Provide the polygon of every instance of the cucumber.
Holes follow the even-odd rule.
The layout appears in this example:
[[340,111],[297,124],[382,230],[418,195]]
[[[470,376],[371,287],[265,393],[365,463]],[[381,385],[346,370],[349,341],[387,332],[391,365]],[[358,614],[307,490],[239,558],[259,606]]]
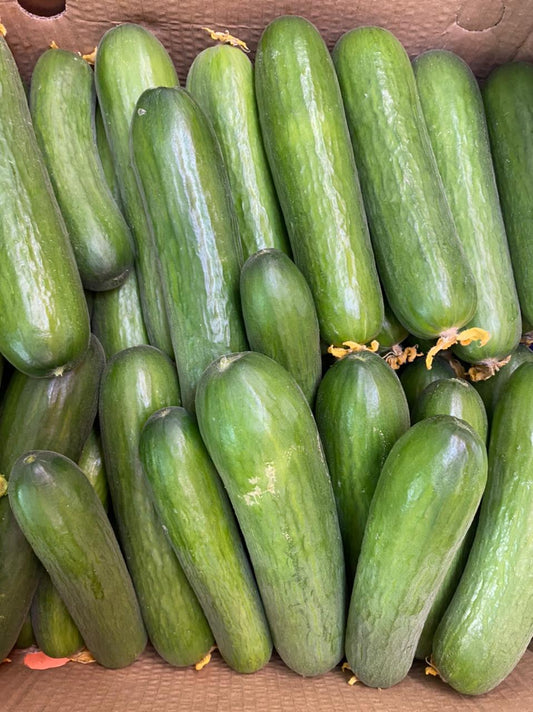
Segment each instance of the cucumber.
[[36,643],[41,650],[48,656],[56,658],[70,657],[83,647],[84,641],[61,596],[47,573],[44,571],[31,604],[31,621]]
[[533,363],[524,363],[512,374],[496,407],[492,424],[489,448],[489,475],[476,534],[464,573],[453,598],[435,634],[432,656],[432,663],[443,679],[462,694],[484,694],[498,685],[513,669],[526,649],[533,634],[533,575],[531,564],[533,553],[533,426]]
[[201,435],[229,496],[248,549],[276,649],[285,664],[294,671],[305,676],[319,675],[334,667],[342,656],[345,620],[345,574],[341,539],[331,483],[316,426],[306,399],[294,380],[284,368],[265,355],[253,351],[221,357],[208,366],[199,382],[196,399],[196,412]]
[[531,135],[533,131],[533,64],[524,62],[514,62],[505,64],[493,70],[483,86],[483,97],[498,189],[522,314],[528,324],[533,324],[533,245],[530,237],[533,226],[533,149],[531,143]]
[[14,648],[23,649],[31,647],[35,642],[33,630],[30,615],[27,615],[21,629]]
[[159,655],[172,665],[184,666],[196,663],[204,657],[213,643],[212,635],[199,603],[173,551],[154,508],[138,452],[141,429],[150,415],[161,408],[179,404],[180,400],[177,376],[173,364],[164,353],[152,346],[136,346],[119,352],[108,363],[103,375],[100,393],[99,418],[105,465],[112,505],[118,529],[119,538],[138,597],[149,638]]
[[122,203],[120,195],[120,190],[113,161],[113,158],[107,137],[100,108],[96,102],[95,115],[95,123],[94,127],[95,137],[98,153],[104,174],[105,179],[109,189],[117,205],[122,211]]
[[103,292],[95,293],[92,320],[92,328],[94,333],[99,339],[104,349],[107,359],[111,358],[114,354],[129,347],[148,344],[148,338],[143,318],[136,272],[134,268],[130,273],[123,284],[116,289]]
[[95,490],[106,511],[108,508],[108,488],[103,459],[103,455],[100,436],[93,427],[84,445],[78,461],[78,465],[88,479]]
[[202,441],[195,420],[183,408],[173,407],[157,411],[145,422],[140,439],[140,456],[149,482],[154,504],[176,554],[202,606],[214,635],[217,646],[223,658],[233,670],[243,673],[255,672],[268,662],[273,648],[263,607],[230,502]]
[[159,261],[151,228],[143,206],[137,183],[130,153],[130,129],[136,102],[145,89],[156,86],[178,86],[178,78],[169,55],[154,35],[139,25],[130,23],[125,23],[108,30],[98,44],[95,66],[95,82],[98,100],[115,167],[125,216],[133,235],[136,251],[136,267],[144,319],[151,344],[172,356],[172,349],[159,274]]
[[33,125],[70,238],[83,285],[87,290],[100,291],[120,286],[133,265],[134,254],[131,234],[124,218],[107,185],[97,148],[94,129],[95,95],[93,72],[89,65],[79,54],[59,49],[51,49],[41,54],[32,73],[30,107]]
[[456,232],[424,121],[411,64],[403,47],[390,31],[377,27],[361,27],[344,34],[334,47],[333,56],[344,101],[379,273],[387,300],[400,322],[417,338],[433,338],[458,329],[470,321],[476,309],[476,286]]
[[[16,459],[32,448],[53,448],[74,459],[78,458],[90,431],[97,411],[98,389],[104,362],[103,351],[96,338],[92,337],[89,349],[81,362],[72,370],[54,378],[33,378],[16,371],[12,375],[3,398],[0,416],[0,473],[7,477]],[[39,580],[41,569],[13,516],[7,497],[0,497],[0,659],[6,656],[14,644],[29,608]]]
[[377,334],[383,320],[383,302],[375,265],[347,126],[337,79],[327,47],[315,27],[304,18],[286,15],[271,22],[264,31],[258,45],[255,63],[255,83],[260,122],[266,151],[285,220],[295,261],[307,280],[313,294],[323,340],[329,344],[339,344],[349,340],[365,344]]
[[319,386],[315,410],[315,416],[332,479],[344,548],[348,591],[352,586],[371,500],[384,462],[392,445],[410,427],[409,412],[406,398],[397,376],[381,357],[367,350],[347,355],[328,370]]
[[134,589],[117,541],[102,505],[89,482],[74,462],[56,452],[31,451],[17,460],[12,470],[9,491],[9,500],[21,529],[49,573],[54,584],[65,601],[91,653],[101,665],[111,668],[120,668],[129,665],[140,655],[146,644],[146,635]]
[[384,318],[382,323],[380,332],[375,337],[379,344],[380,350],[388,350],[402,342],[408,336],[408,332],[397,319],[387,302],[384,300]]
[[348,664],[360,681],[372,687],[386,688],[398,683],[406,676],[412,663],[424,622],[449,566],[474,517],[485,486],[487,474],[487,458],[485,446],[475,431],[463,421],[448,415],[441,415],[418,422],[395,442],[385,462],[370,508],[351,598],[346,633],[346,653]]
[[437,380],[453,378],[456,374],[448,360],[438,355],[434,360],[432,365],[432,369],[427,369],[426,365],[423,359],[419,359],[405,366],[400,373],[399,377],[406,396],[411,411],[412,411],[422,391],[431,383]]
[[218,139],[227,171],[237,217],[239,230],[245,259],[259,250],[266,248],[276,248],[290,254],[290,247],[281,211],[266,156],[260,129],[254,86],[254,70],[251,62],[241,50],[225,45],[218,45],[204,50],[196,56],[188,72],[186,87],[208,117]]
[[71,246],[34,133],[26,98],[16,65],[4,38],[0,36],[0,153],[3,157],[0,169],[0,281],[3,286],[0,292],[0,352],[20,371],[33,376],[47,376],[69,369],[79,360],[87,349],[89,340],[89,319],[87,306]]
[[475,341],[467,345],[455,345],[452,350],[463,360],[472,363],[495,364],[511,353],[518,344],[521,332],[520,310],[494,173],[482,97],[477,81],[467,64],[457,55],[445,50],[432,50],[417,57],[412,64],[424,117],[446,195],[466,258],[474,276],[477,295],[477,307],[472,319],[464,326],[482,328],[490,333],[490,339],[484,346]]
[[152,225],[161,262],[161,280],[183,403],[190,412],[194,412],[194,399],[197,381],[207,365],[218,356],[247,348],[239,300],[239,276],[242,263],[242,251],[227,176],[216,139],[205,115],[185,90],[163,87],[148,90],[139,98],[132,123],[132,150],[140,186]]
[[292,260],[279,250],[271,248],[257,252],[247,259],[242,269],[240,279],[240,290],[243,315],[248,341],[252,350],[263,353],[278,362],[288,370],[301,388],[309,403],[313,403],[322,372],[319,325],[311,291],[305,279]]

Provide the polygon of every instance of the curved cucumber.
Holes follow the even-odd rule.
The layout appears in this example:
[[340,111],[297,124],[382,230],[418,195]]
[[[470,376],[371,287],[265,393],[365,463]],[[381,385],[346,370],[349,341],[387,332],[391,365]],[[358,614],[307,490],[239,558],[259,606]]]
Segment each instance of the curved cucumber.
[[319,325],[311,291],[305,279],[292,260],[279,250],[266,248],[249,257],[242,269],[240,279],[241,302],[246,332],[251,349],[265,354],[278,362],[288,370],[301,388],[310,404],[314,401],[315,394],[322,375],[322,366]]
[[132,149],[139,181],[153,228],[161,265],[161,280],[184,407],[194,413],[194,399],[197,381],[207,365],[218,356],[243,350],[247,346],[239,300],[239,276],[242,263],[242,251],[226,173],[214,134],[203,112],[185,90],[162,87],[148,90],[139,98],[132,123]]
[[451,416],[439,415],[422,421],[411,427],[393,446],[385,462],[370,508],[352,593],[346,633],[346,654],[349,665],[359,680],[372,687],[386,688],[398,683],[405,677],[412,663],[424,622],[449,566],[474,517],[485,486],[487,473],[487,457],[485,447],[478,435],[466,423]]
[[71,246],[34,133],[26,98],[16,65],[4,37],[0,36],[0,154],[3,158],[0,168],[0,305],[0,351],[18,370],[33,376],[53,375],[71,367],[86,351],[90,337],[88,310]]
[[489,451],[489,475],[476,534],[465,570],[454,596],[435,634],[432,662],[442,678],[462,694],[483,694],[497,686],[513,669],[526,649],[533,634],[533,574],[531,563],[533,552],[533,425],[533,363],[524,363],[513,373],[496,407],[492,424]]
[[520,339],[521,327],[520,309],[496,184],[482,99],[478,83],[468,65],[457,55],[445,50],[433,50],[416,57],[413,67],[424,117],[446,195],[463,249],[476,283],[477,307],[472,319],[464,326],[482,328],[490,333],[490,340],[482,347],[477,340],[465,346],[457,345],[453,350],[462,359],[471,363],[499,361],[515,349]]
[[289,254],[290,248],[281,211],[266,156],[260,129],[254,86],[254,70],[251,62],[241,50],[225,45],[218,45],[204,50],[196,56],[188,72],[186,88],[198,103],[210,121],[218,139],[228,174],[245,259],[259,250],[266,248],[277,248]]
[[226,488],[246,543],[277,651],[286,665],[299,674],[309,676],[324,673],[337,664],[342,656],[345,619],[345,575],[341,540],[332,489],[316,426],[306,399],[294,380],[283,367],[265,355],[252,351],[219,358],[206,369],[198,385],[196,411],[203,440]]
[[350,354],[332,366],[326,373],[318,389],[315,411],[317,424],[331,475],[344,547],[348,589],[352,586],[369,509],[382,466],[393,444],[409,427],[409,412],[406,398],[397,376],[381,357],[368,351]]
[[284,215],[295,261],[309,283],[317,310],[322,338],[329,344],[339,344],[348,340],[365,343],[377,334],[383,319],[383,302],[375,265],[347,126],[336,76],[327,47],[315,27],[302,17],[287,16],[278,18],[269,24],[263,33],[258,46],[255,63],[256,94],[265,148]]
[[123,282],[132,266],[134,257],[132,239],[128,226],[107,185],[97,148],[94,129],[95,95],[93,72],[88,63],[78,54],[58,49],[50,49],[40,55],[32,74],[30,104],[33,125],[70,238],[83,285],[87,289],[98,291],[117,287]]
[[125,216],[133,235],[136,248],[136,265],[143,315],[150,342],[171,356],[172,349],[159,273],[159,261],[151,227],[145,212],[137,184],[130,151],[130,129],[136,103],[143,91],[151,87],[162,86],[178,86],[178,80],[173,64],[167,52],[154,35],[139,25],[126,23],[108,30],[98,44],[95,66],[95,81],[98,100],[113,158]]
[[180,400],[177,376],[172,362],[158,349],[148,346],[138,346],[121,351],[110,360],[104,372],[100,393],[99,418],[106,471],[113,509],[118,527],[119,537],[134,584],[149,637],[157,652],[169,663],[180,666],[193,664],[205,656],[213,642],[212,635],[199,603],[173,551],[152,503],[148,486],[139,456],[139,440],[142,427],[149,416],[161,408],[178,404]]
[[133,586],[117,541],[102,505],[88,480],[74,463],[64,456],[47,451],[31,451],[15,462],[10,479],[9,499],[18,522],[30,544],[48,571],[54,584],[67,604],[88,648],[99,663],[106,667],[118,668],[128,666],[140,655],[146,644],[146,636]]
[[263,667],[270,658],[272,645],[263,607],[230,502],[202,441],[195,420],[182,408],[173,407],[158,411],[149,418],[143,428],[140,440],[140,454],[151,489],[153,501],[175,552],[202,606],[214,635],[217,646],[224,660],[236,671],[251,673]]
[[476,287],[457,235],[426,129],[410,61],[402,45],[388,30],[376,27],[362,27],[344,34],[334,48],[333,55],[343,97],[380,277],[388,302],[401,323],[416,337],[434,338],[448,330],[463,327],[472,317],[476,307]]

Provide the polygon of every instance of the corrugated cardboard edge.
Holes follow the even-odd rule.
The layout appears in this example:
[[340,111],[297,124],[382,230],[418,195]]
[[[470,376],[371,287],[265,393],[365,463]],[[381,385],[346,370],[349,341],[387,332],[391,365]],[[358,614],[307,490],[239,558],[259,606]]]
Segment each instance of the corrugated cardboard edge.
[[85,53],[90,52],[107,29],[122,22],[140,23],[156,34],[171,54],[182,82],[195,55],[212,42],[201,28],[206,25],[215,29],[226,30],[245,41],[253,52],[263,29],[269,21],[281,14],[301,14],[316,24],[331,49],[342,33],[358,25],[371,24],[382,25],[396,34],[412,57],[428,48],[446,48],[456,52],[465,59],[479,76],[484,76],[492,66],[515,59],[533,59],[533,0],[394,0],[338,0],[315,3],[304,0],[257,2],[250,0],[230,0],[162,2],[144,0],[67,0],[65,13],[53,18],[39,18],[21,9],[16,0],[0,0],[0,18],[8,30],[7,38],[23,76],[27,81],[38,57],[53,39],[60,47]]

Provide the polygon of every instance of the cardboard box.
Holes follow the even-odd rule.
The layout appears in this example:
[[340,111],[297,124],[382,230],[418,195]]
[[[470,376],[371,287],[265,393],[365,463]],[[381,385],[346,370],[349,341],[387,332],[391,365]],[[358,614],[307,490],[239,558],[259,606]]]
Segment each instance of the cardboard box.
[[[0,19],[8,30],[7,38],[24,78],[28,80],[36,60],[53,40],[61,47],[86,53],[92,50],[105,30],[124,21],[140,23],[156,34],[172,55],[182,82],[196,53],[211,43],[202,26],[226,30],[246,41],[253,52],[262,31],[269,21],[280,14],[301,14],[316,24],[331,48],[342,33],[361,24],[379,24],[394,32],[412,56],[432,47],[451,49],[464,58],[481,78],[495,65],[514,59],[533,60],[533,0],[325,0],[319,4],[301,0],[273,0],[267,3],[239,0],[162,2],[153,0],[67,0],[66,10],[56,17],[42,18],[24,11],[15,0],[0,0]],[[28,670],[22,663],[22,653],[15,652],[12,663],[0,665],[0,710],[6,712],[121,712],[176,711],[251,710],[277,712],[305,710],[322,712],[407,710],[411,711],[474,710],[533,710],[533,653],[528,650],[514,672],[493,692],[473,699],[456,693],[438,679],[424,675],[424,665],[416,663],[406,680],[390,690],[373,690],[360,685],[348,686],[349,675],[339,668],[318,678],[304,679],[288,670],[276,656],[264,670],[249,676],[233,673],[217,655],[203,671],[173,668],[148,649],[138,662],[126,669],[111,672],[96,665],[69,664],[64,667],[41,672]],[[52,4],[56,0],[20,0],[36,8]]]

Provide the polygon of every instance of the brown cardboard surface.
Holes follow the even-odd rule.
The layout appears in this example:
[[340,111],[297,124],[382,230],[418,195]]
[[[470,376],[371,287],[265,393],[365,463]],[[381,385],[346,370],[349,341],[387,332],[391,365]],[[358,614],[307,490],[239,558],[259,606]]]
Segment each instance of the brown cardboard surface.
[[361,24],[379,24],[394,32],[413,56],[431,47],[448,48],[462,56],[481,77],[490,67],[512,59],[533,59],[533,0],[327,0],[323,3],[304,0],[271,0],[267,3],[248,0],[187,0],[164,2],[141,0],[66,0],[66,9],[61,15],[51,18],[39,18],[23,10],[16,0],[0,0],[0,19],[8,30],[8,41],[26,80],[40,53],[54,40],[61,47],[86,53],[96,45],[104,31],[116,24],[127,21],[141,23],[156,34],[170,52],[182,81],[196,53],[212,42],[200,28],[205,25],[221,30],[226,30],[246,41],[253,50],[265,25],[279,14],[301,14],[316,24],[331,48],[343,32]]
[[348,686],[349,675],[339,668],[321,677],[304,679],[293,673],[276,657],[261,671],[252,675],[236,674],[227,667],[218,655],[201,671],[174,668],[164,662],[151,651],[147,651],[135,664],[122,670],[107,670],[95,664],[85,665],[70,663],[66,667],[45,671],[32,671],[23,666],[21,653],[16,653],[12,663],[0,666],[0,709],[4,712],[151,712],[156,710],[164,712],[240,712],[245,710],[259,712],[391,712],[402,711],[447,712],[491,711],[498,712],[533,710],[533,653],[528,650],[512,674],[491,693],[476,697],[459,695],[437,678],[425,676],[423,664],[416,664],[404,682],[388,690],[376,690],[359,685]]

